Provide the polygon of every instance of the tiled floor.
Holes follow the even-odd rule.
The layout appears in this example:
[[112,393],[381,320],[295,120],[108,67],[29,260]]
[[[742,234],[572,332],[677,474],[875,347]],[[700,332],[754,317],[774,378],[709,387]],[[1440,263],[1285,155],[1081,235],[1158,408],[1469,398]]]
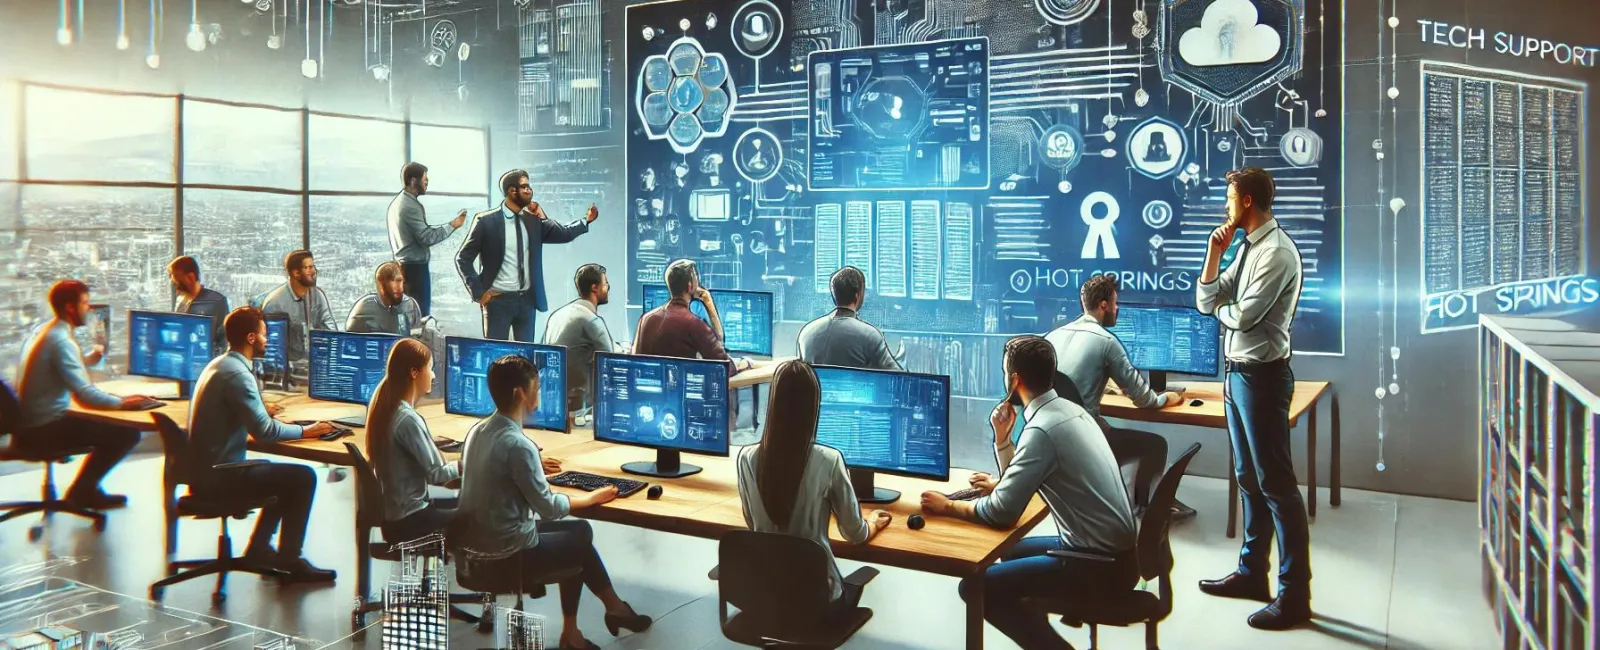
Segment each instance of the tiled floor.
[[[1219,480],[1188,476],[1179,497],[1200,511],[1200,516],[1173,529],[1176,609],[1160,629],[1164,647],[1201,650],[1256,647],[1297,649],[1390,648],[1469,650],[1499,646],[1488,608],[1481,594],[1475,513],[1473,504],[1345,490],[1343,507],[1334,509],[1323,503],[1313,527],[1314,604],[1319,616],[1313,625],[1287,633],[1258,633],[1244,624],[1253,604],[1207,598],[1196,591],[1195,580],[1221,575],[1232,568],[1238,545],[1224,536],[1226,484]],[[604,630],[598,601],[586,595],[580,623],[591,639],[609,650],[737,648],[720,637],[716,614],[716,585],[704,575],[715,560],[715,542],[597,523],[597,543],[620,593],[640,611],[658,618],[650,632],[613,639]],[[332,587],[280,587],[243,574],[230,580],[229,600],[218,610],[210,605],[211,582],[203,579],[170,588],[166,604],[343,647],[380,647],[376,631],[352,639],[348,611],[354,595],[351,481],[320,484],[308,554],[319,564],[340,570],[340,581]],[[158,459],[128,463],[113,474],[107,487],[132,495],[133,505],[113,515],[103,535],[71,517],[56,517],[39,543],[28,542],[25,532],[32,519],[0,524],[0,557],[12,564],[70,555],[86,560],[57,574],[116,592],[138,596],[162,573]],[[886,568],[862,599],[876,616],[845,648],[900,650],[960,648],[964,610],[952,578]],[[216,523],[184,521],[179,555],[196,558],[214,552]],[[0,501],[37,495],[37,472],[0,477]],[[1143,648],[1143,630],[1107,628],[1101,632],[1102,647]],[[457,623],[451,645],[461,648],[491,647],[491,639]],[[530,609],[559,623],[559,611],[553,588],[551,597],[530,602]],[[1008,650],[1017,646],[990,627],[985,647]],[[1059,627],[1064,637],[1079,648],[1087,648],[1087,631]],[[236,544],[243,546],[250,523],[233,523]],[[375,584],[380,585],[388,567],[377,564]]]

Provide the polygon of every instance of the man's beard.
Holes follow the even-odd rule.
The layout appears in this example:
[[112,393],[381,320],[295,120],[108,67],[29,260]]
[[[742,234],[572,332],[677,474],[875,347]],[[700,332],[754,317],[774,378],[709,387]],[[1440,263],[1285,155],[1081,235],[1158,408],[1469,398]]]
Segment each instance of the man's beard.
[[382,294],[383,301],[387,305],[398,305],[404,300],[404,292],[396,294],[390,294],[386,293]]
[[299,281],[302,286],[308,288],[314,288],[316,285],[316,277],[304,277]]
[[1116,326],[1118,320],[1118,316],[1117,312],[1109,312],[1105,314],[1105,319],[1101,326],[1107,328],[1111,328]]
[[609,296],[607,295],[605,296],[597,297],[596,304],[597,306],[601,306],[605,305],[609,303]]

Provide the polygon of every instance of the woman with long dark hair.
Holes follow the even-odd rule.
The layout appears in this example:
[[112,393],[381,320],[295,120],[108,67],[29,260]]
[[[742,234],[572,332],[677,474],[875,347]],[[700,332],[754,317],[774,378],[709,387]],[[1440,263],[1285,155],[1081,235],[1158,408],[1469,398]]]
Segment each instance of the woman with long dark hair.
[[396,342],[389,354],[384,377],[375,390],[369,406],[366,441],[367,453],[383,487],[385,507],[384,538],[392,543],[406,542],[444,530],[454,512],[454,499],[431,500],[428,488],[431,484],[441,486],[460,477],[460,462],[446,462],[433,442],[425,420],[413,410],[413,404],[431,391],[435,377],[429,347],[415,339],[406,338]]
[[[747,524],[755,531],[781,533],[817,540],[827,550],[830,518],[837,518],[840,533],[850,544],[863,544],[887,527],[893,518],[887,511],[873,511],[870,524],[864,520],[840,452],[815,443],[822,389],[811,365],[795,359],[781,364],[774,373],[770,388],[768,411],[761,443],[743,448],[738,457],[738,487]],[[860,600],[860,591],[844,592],[842,578],[835,562],[831,579],[833,597],[852,607]]]

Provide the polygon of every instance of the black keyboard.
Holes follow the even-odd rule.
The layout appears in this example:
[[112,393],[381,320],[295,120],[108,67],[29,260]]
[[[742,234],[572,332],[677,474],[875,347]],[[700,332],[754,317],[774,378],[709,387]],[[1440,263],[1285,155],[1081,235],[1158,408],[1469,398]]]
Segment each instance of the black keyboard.
[[568,471],[547,479],[553,485],[580,489],[586,491],[593,491],[608,485],[615,485],[618,491],[618,498],[627,497],[647,487],[647,483],[644,482],[572,471]]
[[439,451],[447,453],[454,453],[460,451],[464,446],[464,442],[442,437],[434,437],[433,441]]
[[970,488],[946,494],[947,498],[954,501],[968,501],[975,500],[983,496],[983,492],[975,488]]
[[333,431],[319,436],[319,439],[325,441],[334,441],[346,437],[354,436],[355,434],[352,430],[343,428],[335,428]]

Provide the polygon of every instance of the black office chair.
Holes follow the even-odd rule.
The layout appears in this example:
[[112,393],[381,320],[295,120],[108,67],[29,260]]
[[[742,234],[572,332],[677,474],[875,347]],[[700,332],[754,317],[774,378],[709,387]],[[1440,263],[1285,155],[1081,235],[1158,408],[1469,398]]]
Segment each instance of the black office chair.
[[[165,462],[163,476],[162,497],[165,514],[165,539],[168,577],[152,584],[149,589],[151,600],[162,600],[166,586],[208,575],[217,575],[217,585],[212,598],[214,604],[220,604],[226,600],[226,578],[229,573],[240,572],[275,578],[283,574],[273,569],[245,563],[241,557],[234,557],[227,524],[229,518],[244,519],[253,512],[275,502],[273,497],[249,498],[225,496],[218,494],[199,496],[193,494],[175,495],[179,486],[192,486],[194,479],[188,468],[189,456],[189,434],[167,416],[159,413],[150,413],[163,442]],[[216,559],[198,560],[174,560],[178,536],[177,523],[180,517],[218,520],[220,532],[218,538]],[[230,469],[266,463],[260,459],[215,465],[212,469]]]
[[[1023,605],[1050,614],[1061,614],[1063,623],[1073,627],[1089,626],[1091,650],[1098,650],[1098,625],[1124,627],[1140,623],[1145,623],[1146,650],[1158,650],[1158,624],[1173,611],[1173,594],[1171,576],[1174,561],[1168,534],[1172,507],[1179,485],[1188,465],[1202,446],[1196,442],[1163,474],[1140,523],[1136,549],[1140,576],[1147,581],[1159,580],[1158,593],[1139,590],[1115,593],[1076,594],[1071,598],[1026,598]],[[1049,556],[1110,562],[1111,558],[1091,553],[1053,549]]]
[[41,522],[29,528],[29,541],[38,541],[42,536],[45,523],[53,513],[61,512],[76,515],[90,520],[97,532],[104,532],[107,520],[105,514],[58,498],[53,479],[54,465],[73,461],[74,457],[90,453],[92,448],[80,448],[46,451],[30,450],[17,442],[17,421],[21,414],[20,402],[9,384],[0,380],[0,434],[10,435],[10,445],[0,450],[0,461],[35,462],[44,464],[40,501],[0,502],[0,522],[33,513],[42,513]]
[[[398,563],[402,558],[401,553],[395,545],[387,541],[388,536],[383,534],[384,514],[384,495],[381,481],[359,447],[347,441],[345,445],[352,459],[356,475],[356,547],[358,559],[357,572],[357,606],[352,611],[352,624],[357,630],[366,627],[366,614],[383,611],[384,604],[381,598],[371,598],[371,565],[373,559]],[[455,603],[480,603],[484,597],[480,594],[450,594],[450,614],[452,618],[470,623],[478,623],[480,618],[456,607]],[[377,542],[371,541],[373,529],[379,529],[381,539]]]
[[[764,648],[786,648],[802,650],[831,650],[842,645],[872,618],[872,610],[861,606],[840,613],[833,605],[829,581],[833,568],[826,550],[814,540],[784,534],[737,530],[724,533],[719,543],[719,564],[708,576],[719,583],[719,616],[724,637],[739,644]],[[846,585],[861,589],[880,573],[874,568],[863,567],[843,579]],[[730,603],[740,610],[733,617],[727,616]]]
[[491,632],[498,617],[495,612],[497,595],[516,594],[515,609],[523,612],[524,596],[534,599],[544,598],[548,592],[546,585],[556,584],[578,576],[582,568],[576,566],[553,569],[534,575],[525,575],[520,552],[502,557],[483,553],[456,541],[463,538],[461,528],[465,522],[463,518],[457,516],[447,528],[446,539],[450,551],[455,557],[457,583],[462,587],[482,594],[484,610],[478,621],[478,631]]
[[1082,406],[1083,399],[1076,385],[1071,378],[1058,371],[1054,373],[1053,388],[1058,395],[1077,405]]

